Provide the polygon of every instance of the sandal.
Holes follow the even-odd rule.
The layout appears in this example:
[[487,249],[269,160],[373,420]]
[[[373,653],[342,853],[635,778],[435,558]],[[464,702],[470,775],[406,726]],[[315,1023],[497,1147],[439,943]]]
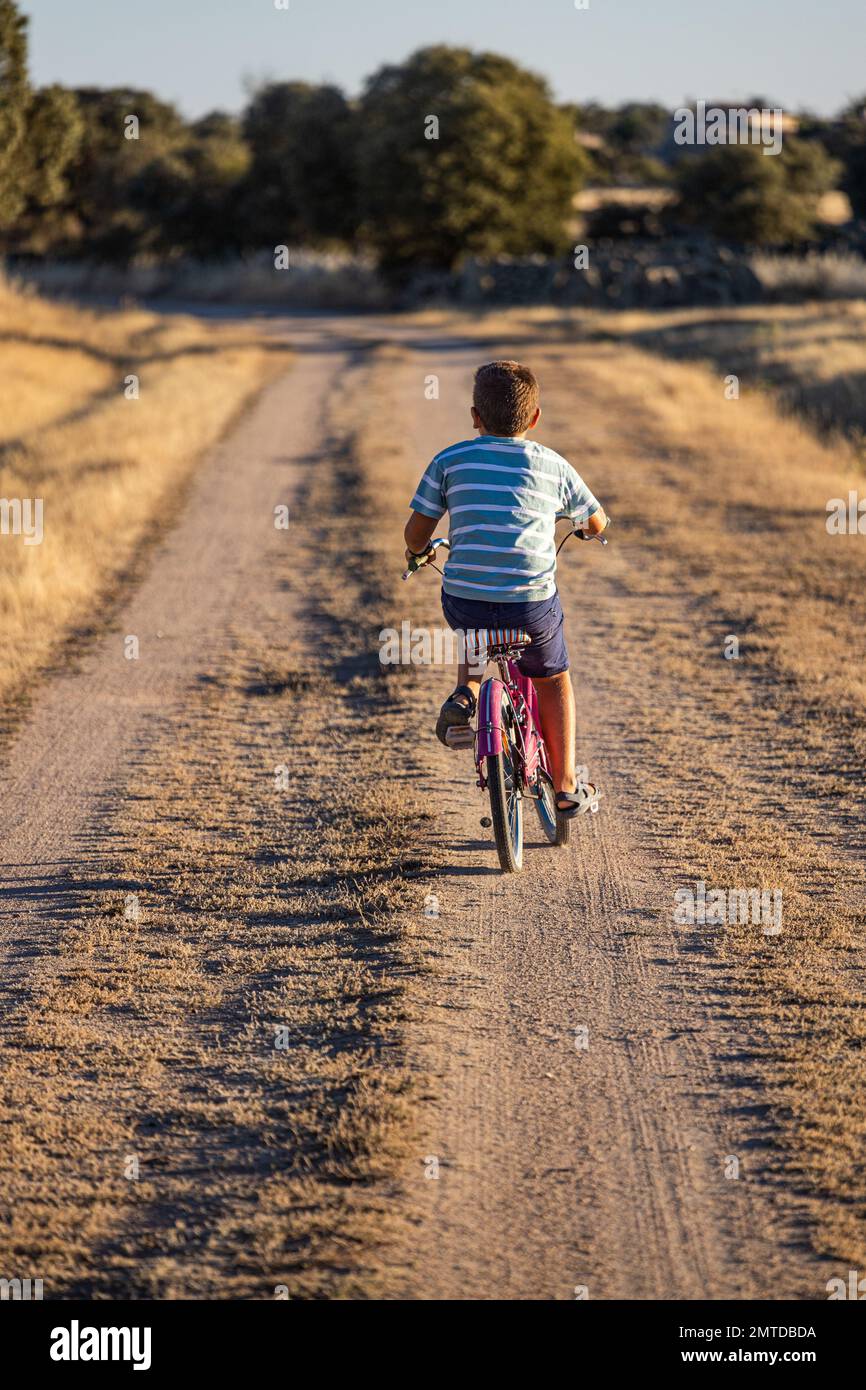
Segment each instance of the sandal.
[[[602,794],[594,784],[581,781],[574,792],[558,791],[555,797],[557,815],[567,819],[571,819],[586,812],[591,809],[597,809],[599,799]],[[567,802],[565,806],[560,805],[560,802]]]
[[458,686],[441,708],[436,727],[436,735],[442,743],[449,747],[459,746],[458,742],[452,743],[447,736],[450,730],[468,730],[470,723],[476,712],[476,698],[467,686]]

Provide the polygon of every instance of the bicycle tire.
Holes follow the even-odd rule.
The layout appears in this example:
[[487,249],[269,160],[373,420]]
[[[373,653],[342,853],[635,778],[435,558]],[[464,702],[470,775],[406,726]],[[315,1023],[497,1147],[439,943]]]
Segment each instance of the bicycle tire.
[[[523,802],[519,794],[509,799],[506,768],[511,769],[504,753],[487,756],[486,762],[488,787],[495,841],[500,864],[503,872],[520,872],[523,864]],[[513,821],[509,813],[509,801],[513,808]]]
[[534,797],[536,812],[546,839],[552,846],[563,846],[569,842],[570,820],[559,813],[556,807],[555,795],[552,780],[545,771],[539,770],[538,777],[539,785],[543,788],[544,806],[540,797]]

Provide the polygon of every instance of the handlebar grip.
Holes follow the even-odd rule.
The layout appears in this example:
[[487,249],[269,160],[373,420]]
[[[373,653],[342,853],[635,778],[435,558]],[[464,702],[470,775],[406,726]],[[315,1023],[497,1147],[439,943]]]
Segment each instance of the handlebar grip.
[[436,538],[430,545],[426,551],[417,556],[413,555],[410,559],[408,567],[401,576],[404,581],[427,564],[431,562],[437,549],[443,547],[450,549],[450,542],[445,538]]
[[409,561],[408,566],[401,578],[405,580],[416,572],[428,562],[430,558],[430,552],[426,552],[422,555],[417,557],[413,556]]

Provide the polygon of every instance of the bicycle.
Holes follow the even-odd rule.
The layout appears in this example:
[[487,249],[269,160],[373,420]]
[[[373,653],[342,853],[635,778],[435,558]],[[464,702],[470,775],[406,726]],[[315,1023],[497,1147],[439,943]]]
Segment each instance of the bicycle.
[[[490,798],[491,817],[482,819],[482,825],[493,828],[500,865],[504,872],[518,872],[523,868],[523,801],[532,798],[547,843],[563,847],[569,840],[570,820],[558,812],[546,747],[539,721],[537,698],[532,681],[518,670],[515,664],[532,639],[524,630],[492,628],[465,635],[467,642],[471,635],[479,664],[495,662],[499,675],[482,681],[476,709],[477,725],[466,731],[448,731],[465,735],[465,746],[473,745],[478,785]],[[413,557],[402,577],[405,581],[420,569],[429,565],[442,573],[432,561],[437,549],[451,547],[448,539],[438,537],[422,555]],[[575,529],[567,534],[556,551],[573,535],[582,540],[598,539],[605,546],[608,541],[600,534],[592,538]],[[451,742],[451,746],[464,746],[462,737]],[[590,808],[597,811],[597,801]]]

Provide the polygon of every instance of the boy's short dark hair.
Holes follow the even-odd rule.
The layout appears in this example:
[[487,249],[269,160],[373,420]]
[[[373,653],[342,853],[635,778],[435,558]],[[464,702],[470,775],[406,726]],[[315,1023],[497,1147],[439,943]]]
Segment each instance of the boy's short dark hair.
[[528,428],[539,405],[539,388],[537,380],[531,370],[515,361],[501,360],[482,365],[475,374],[473,404],[487,429],[495,435],[509,437],[521,434]]

